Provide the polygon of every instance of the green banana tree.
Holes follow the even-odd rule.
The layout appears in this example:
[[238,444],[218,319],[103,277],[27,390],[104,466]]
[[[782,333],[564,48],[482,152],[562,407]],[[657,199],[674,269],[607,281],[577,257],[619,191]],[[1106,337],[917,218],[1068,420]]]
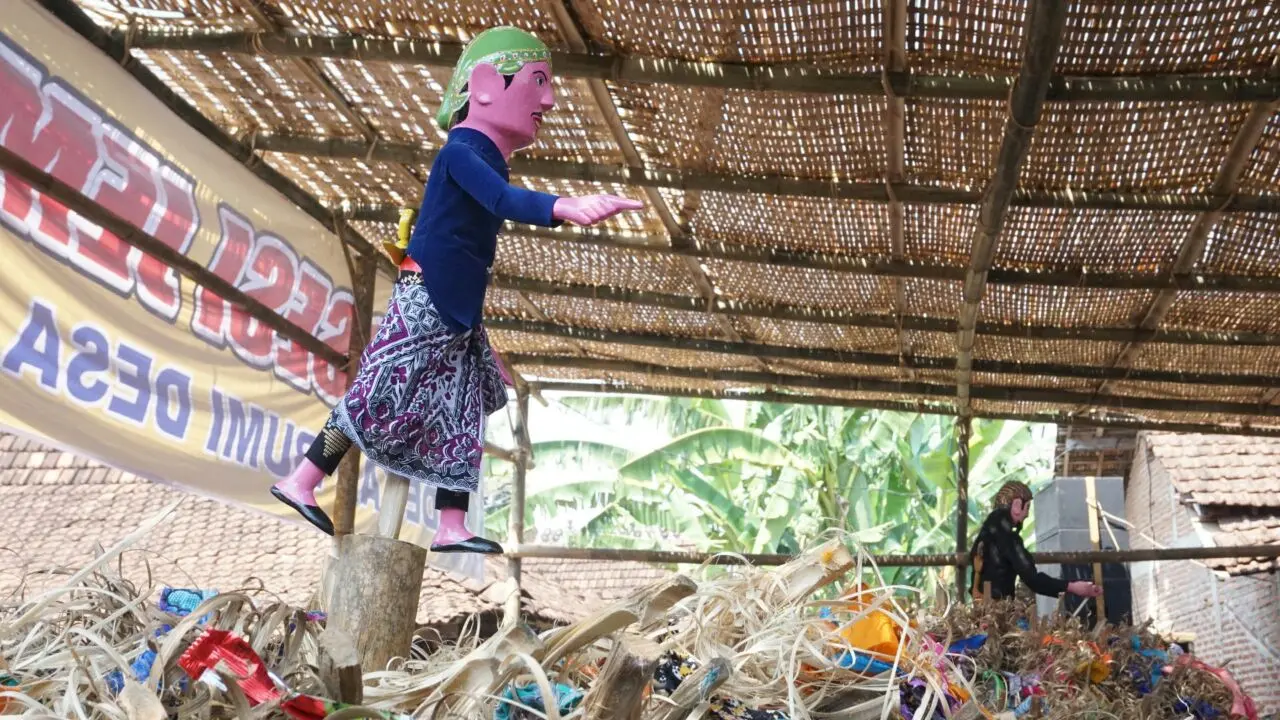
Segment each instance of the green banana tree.
[[[956,546],[957,472],[958,449],[952,417],[860,409],[698,399],[594,396],[557,399],[567,411],[619,430],[649,428],[666,441],[640,450],[597,440],[560,439],[533,443],[536,466],[527,476],[527,527],[566,526],[563,544],[604,547],[668,547],[676,541],[710,552],[796,552],[833,527],[849,532],[871,552],[899,554],[955,552]],[[976,420],[970,438],[969,531],[975,533],[994,494],[1005,480],[1019,478],[1035,487],[1047,481],[1051,470],[1052,436],[1041,427],[1018,422]],[[932,588],[939,575],[916,567],[887,569],[889,581]],[[491,505],[487,520],[492,532],[504,532],[509,506],[499,495]]]

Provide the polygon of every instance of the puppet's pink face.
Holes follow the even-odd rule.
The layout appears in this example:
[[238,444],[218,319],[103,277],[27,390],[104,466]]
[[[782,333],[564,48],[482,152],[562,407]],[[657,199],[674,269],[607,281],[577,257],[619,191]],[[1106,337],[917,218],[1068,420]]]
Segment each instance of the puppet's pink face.
[[468,112],[468,120],[502,135],[512,149],[527,147],[534,143],[545,113],[555,105],[555,99],[550,68],[547,62],[534,62],[525,64],[512,79],[510,85],[506,85],[504,78],[490,65],[479,65],[473,70],[470,82],[471,107]]
[[1020,499],[1014,499],[1010,506],[1010,515],[1015,524],[1022,523],[1028,517],[1030,509],[1030,503]]

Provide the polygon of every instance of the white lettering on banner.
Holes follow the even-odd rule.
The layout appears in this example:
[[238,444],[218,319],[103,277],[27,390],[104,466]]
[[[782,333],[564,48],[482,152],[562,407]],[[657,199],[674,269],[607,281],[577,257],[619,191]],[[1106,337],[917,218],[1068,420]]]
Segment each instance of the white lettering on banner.
[[[0,143],[180,253],[188,254],[201,223],[195,197],[195,181],[127,131],[86,98],[47,71],[4,35],[0,39]],[[12,175],[0,172],[0,223],[60,261],[126,298],[135,296],[144,308],[172,324],[180,314],[184,296],[177,272],[49,198]],[[244,215],[224,204],[218,207],[219,241],[209,265],[213,272],[344,354],[348,349],[354,299],[350,290],[337,288],[330,277],[281,237],[255,229]],[[298,347],[204,287],[194,287],[190,331],[210,345],[229,350],[248,366],[271,372],[299,392],[313,394],[331,407],[347,387],[344,371]]]
[[186,439],[192,415],[192,374],[179,368],[160,365],[153,354],[122,341],[113,342],[105,331],[89,323],[78,324],[65,339],[58,328],[55,306],[48,302],[34,298],[22,327],[4,350],[0,365],[7,374],[17,378],[29,377],[50,394],[67,397],[83,407],[97,409],[115,419],[137,427],[154,429],[160,436],[179,442]]

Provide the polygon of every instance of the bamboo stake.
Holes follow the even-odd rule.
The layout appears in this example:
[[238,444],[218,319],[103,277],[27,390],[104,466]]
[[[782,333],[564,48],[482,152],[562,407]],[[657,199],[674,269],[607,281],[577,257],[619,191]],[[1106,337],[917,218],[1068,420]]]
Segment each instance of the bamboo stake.
[[[517,445],[512,484],[512,496],[509,515],[508,544],[511,549],[519,548],[523,542],[527,470],[531,455],[531,444],[527,426],[529,402],[528,385],[518,385],[516,389],[517,408],[513,420],[513,431]],[[512,589],[504,608],[504,626],[513,626],[520,622],[522,591],[522,562],[520,557],[507,554],[507,570]]]

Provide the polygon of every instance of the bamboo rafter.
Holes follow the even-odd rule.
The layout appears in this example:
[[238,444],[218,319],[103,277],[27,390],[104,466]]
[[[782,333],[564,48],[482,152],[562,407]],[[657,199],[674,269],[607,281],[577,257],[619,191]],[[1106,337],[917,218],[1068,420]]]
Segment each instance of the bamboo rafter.
[[[769,358],[888,367],[903,367],[913,369],[955,370],[956,358],[950,357],[879,353],[807,346],[772,345],[758,342],[731,341],[703,338],[675,338],[661,334],[594,329],[491,315],[484,322],[490,330],[504,330],[615,345],[676,349],[757,358]],[[1234,387],[1280,388],[1280,375],[1196,372],[1173,370],[1134,369],[1098,366],[977,359],[972,362],[973,371],[1000,374],[1104,380],[1128,379],[1136,381]]]
[[[808,197],[888,203],[895,199],[906,204],[941,205],[981,204],[982,192],[908,183],[878,183],[783,176],[753,176],[659,168],[630,167],[546,159],[513,158],[509,166],[513,175],[572,181],[688,191],[698,190],[738,194],[757,194],[784,197]],[[1280,195],[1217,195],[1209,193],[1149,193],[1079,190],[1012,190],[1008,204],[1014,207],[1119,210],[1145,210],[1157,212],[1193,212],[1219,209],[1223,212],[1247,212],[1280,214]],[[372,143],[360,138],[316,136],[278,133],[257,135],[254,146],[260,151],[317,158],[374,161],[429,166],[439,150],[410,143]]]
[[[506,356],[510,362],[517,365],[583,369],[648,376],[795,388],[895,394],[924,398],[945,398],[956,395],[957,386],[931,382],[905,381],[850,375],[798,375],[749,371],[675,367],[635,361],[585,357],[513,353]],[[1067,407],[1096,406],[1119,410],[1135,410],[1216,413],[1266,418],[1280,418],[1280,406],[1264,406],[1251,402],[1199,400],[1192,401],[1141,396],[1093,393],[1019,386],[975,385],[970,387],[970,396],[975,399],[1020,403],[1044,403]]]
[[[809,67],[732,64],[579,52],[555,52],[552,59],[557,71],[566,77],[635,83],[655,83],[701,87],[818,94],[884,96],[886,80],[893,95],[914,98],[979,99],[1005,100],[1013,84],[1013,78],[990,75],[964,76],[931,75],[892,69],[883,74],[838,72]],[[132,34],[130,44],[140,49],[353,60],[452,68],[461,54],[462,44],[421,39],[244,32],[142,30]],[[1048,79],[1047,98],[1055,102],[1105,102],[1172,101],[1212,103],[1256,102],[1280,99],[1280,80],[1263,77],[1208,77],[1190,74],[1155,77],[1100,76],[1053,76]]]
[[962,414],[968,414],[976,323],[1006,215],[1016,192],[1021,167],[1030,146],[1033,134],[1041,116],[1052,72],[1066,23],[1067,7],[1065,0],[1044,0],[1031,4],[1027,15],[1021,71],[1009,102],[1009,115],[996,164],[996,172],[986,189],[972,237],[970,263],[964,282],[963,297],[958,319],[956,372],[957,395]]
[[[950,416],[956,416],[956,410],[950,399],[909,401],[843,397],[838,395],[736,389],[678,388],[662,387],[658,389],[613,380],[593,382],[552,380],[538,378],[533,383],[540,391],[574,393],[603,393],[648,396],[666,396],[766,402],[882,410]],[[1050,424],[1069,427],[1119,428],[1129,430],[1150,430],[1159,432],[1268,437],[1280,437],[1280,427],[1239,423],[1183,422],[1158,420],[1119,414],[1079,414],[1063,412],[1004,412],[976,409],[970,414],[973,418]]]
[[[1078,326],[1074,327],[979,321],[975,327],[976,334],[995,337],[1114,342],[1146,342],[1182,345],[1237,346],[1280,346],[1280,334],[1233,331],[1144,330],[1139,328]],[[766,302],[720,298],[710,306],[713,312],[750,317],[852,327],[893,328],[900,322],[904,329],[931,332],[955,332],[958,326],[955,320],[949,318],[862,313],[777,302]],[[496,274],[493,281],[494,287],[523,292],[695,312],[705,311],[707,306],[704,298],[613,286],[548,281],[530,277]]]

